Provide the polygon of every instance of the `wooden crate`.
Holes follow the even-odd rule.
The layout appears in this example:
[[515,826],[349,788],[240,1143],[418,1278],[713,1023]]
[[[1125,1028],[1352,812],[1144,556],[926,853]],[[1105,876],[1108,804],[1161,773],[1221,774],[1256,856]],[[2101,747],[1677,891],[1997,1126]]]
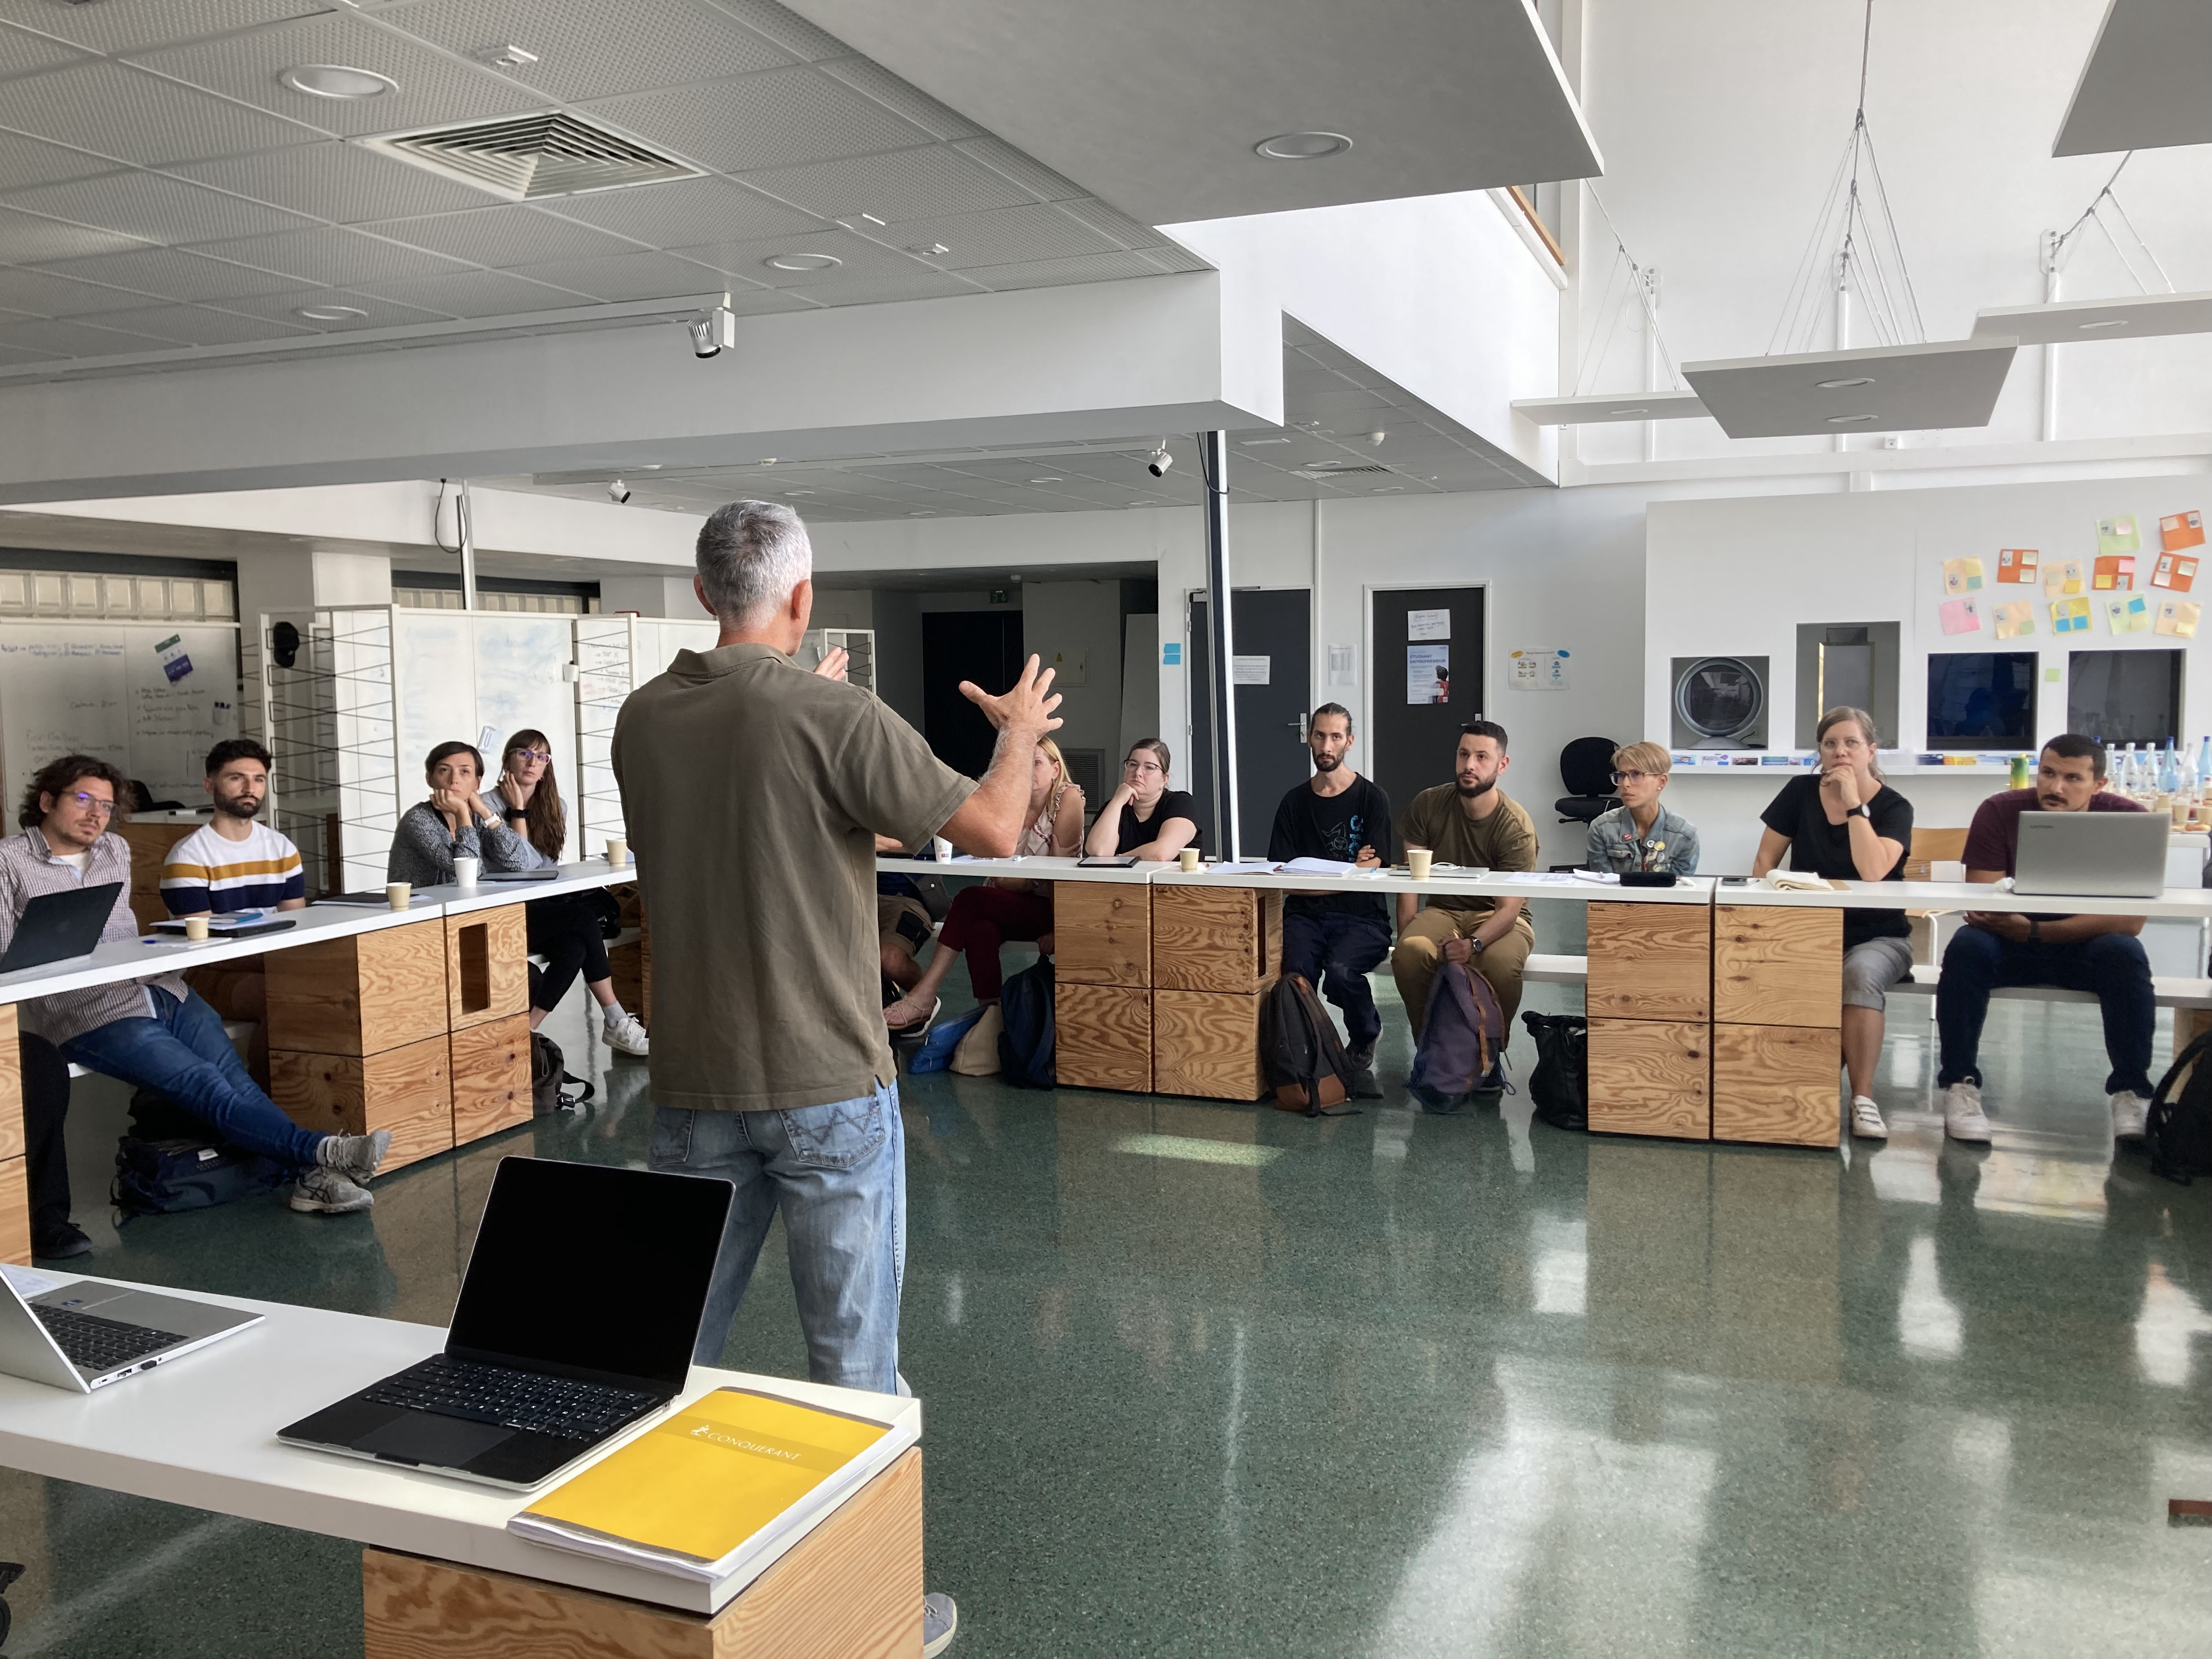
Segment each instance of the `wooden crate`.
[[1720,1024],[1712,1027],[1713,1068],[1711,1128],[1715,1139],[1833,1147],[1838,1144],[1841,1116],[1840,1035],[1837,1028]]
[[363,1055],[442,1036],[448,1027],[443,921],[433,917],[346,938],[287,949],[272,959],[282,968],[267,975],[267,1020],[270,1048],[312,1054]]
[[1065,881],[1054,884],[1054,983],[1133,988],[1148,987],[1152,982],[1152,907],[1149,887],[1135,884]]
[[1594,1017],[1589,1020],[1589,1117],[1591,1132],[1706,1140],[1712,1136],[1710,1027],[1701,1023],[1639,1021]]
[[1588,904],[1586,1008],[1589,1016],[1652,1021],[1705,1022],[1711,1018],[1712,970],[1712,927],[1711,906],[1594,902]]
[[1723,905],[1717,908],[1713,960],[1713,1019],[1716,1023],[1830,1027],[1840,1026],[1843,910],[1838,908],[1795,908]]
[[0,1160],[0,1261],[27,1265],[32,1260],[27,1158],[18,1157]]
[[923,1452],[915,1447],[838,1506],[714,1616],[698,1615],[535,1579],[374,1549],[363,1552],[364,1659],[800,1659],[800,1656],[838,1656],[840,1659],[916,1659],[921,1651]]
[[450,1037],[452,1088],[452,1135],[458,1146],[529,1121],[532,1115],[529,1020],[527,1012],[455,1030]]
[[1152,982],[1157,989],[1249,994],[1272,982],[1280,973],[1283,893],[1279,890],[1155,885],[1152,889]]
[[0,1005],[0,1159],[24,1156],[27,1147],[16,1005]]
[[635,886],[616,890],[623,905],[623,927],[638,928],[640,937],[626,944],[609,948],[611,978],[619,1004],[650,1027],[652,1021],[653,976],[650,924],[644,911]]
[[1152,992],[1141,988],[1069,983],[1054,975],[1055,1073],[1058,1084],[1066,1086],[1148,1092],[1152,1090]]
[[1251,1102],[1264,1093],[1260,1061],[1260,1020],[1266,989],[1246,994],[1157,989],[1152,993],[1152,1086],[1155,1093]]
[[385,1172],[450,1149],[453,1144],[452,1102],[447,1040],[441,1036],[365,1056],[274,1049],[270,1054],[271,1097],[297,1124],[317,1132],[355,1134],[389,1129],[394,1139],[380,1168]]
[[522,903],[514,904],[444,918],[445,964],[448,1029],[455,1031],[527,1012],[529,970],[526,917]]

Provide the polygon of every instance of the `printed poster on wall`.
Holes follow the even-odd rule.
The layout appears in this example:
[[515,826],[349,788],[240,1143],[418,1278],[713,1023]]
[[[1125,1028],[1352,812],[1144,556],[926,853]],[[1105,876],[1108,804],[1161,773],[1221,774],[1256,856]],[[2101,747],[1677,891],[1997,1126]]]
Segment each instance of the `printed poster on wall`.
[[1241,686],[1247,685],[1265,686],[1271,684],[1272,657],[1268,655],[1231,654],[1231,684]]
[[1513,690],[1535,691],[1568,690],[1568,650],[1526,648],[1511,652],[1509,656],[1509,687]]
[[1451,614],[1449,609],[1411,610],[1407,614],[1407,637],[1410,641],[1445,641],[1449,640]]
[[1407,702],[1409,706],[1443,704],[1449,702],[1449,646],[1446,644],[1423,644],[1407,647]]

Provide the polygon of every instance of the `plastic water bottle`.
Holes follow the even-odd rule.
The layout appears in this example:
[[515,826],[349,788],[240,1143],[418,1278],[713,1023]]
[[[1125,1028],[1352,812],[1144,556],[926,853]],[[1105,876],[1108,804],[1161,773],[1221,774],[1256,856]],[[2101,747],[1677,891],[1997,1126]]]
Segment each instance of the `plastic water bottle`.
[[2170,736],[2165,750],[2159,778],[2159,791],[2170,798],[2180,788],[2180,775],[2175,739]]
[[2126,744],[2116,781],[2118,793],[2130,799],[2139,798],[2141,792],[2141,778],[2136,744],[2131,741]]
[[2212,736],[2206,736],[2201,741],[2196,768],[2196,800],[2202,805],[2212,793]]

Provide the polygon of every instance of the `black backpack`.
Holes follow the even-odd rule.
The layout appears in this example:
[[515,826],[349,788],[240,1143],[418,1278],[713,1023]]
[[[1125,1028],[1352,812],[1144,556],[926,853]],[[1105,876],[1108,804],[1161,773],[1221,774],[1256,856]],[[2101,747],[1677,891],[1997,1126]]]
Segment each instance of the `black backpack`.
[[1544,1014],[1530,1012],[1521,1016],[1536,1043],[1537,1059],[1528,1084],[1536,1117],[1553,1127],[1573,1131],[1587,1131],[1588,1059],[1588,1022],[1584,1016]]
[[[573,1109],[592,1097],[594,1085],[566,1073],[563,1053],[557,1044],[540,1030],[531,1034],[532,1084],[534,1117]],[[578,1085],[579,1092],[569,1092],[569,1085]]]
[[1304,1112],[1308,1116],[1356,1115],[1356,1108],[1333,1113],[1325,1109],[1340,1106],[1348,1099],[1353,1073],[1333,1024],[1304,975],[1284,975],[1268,994],[1262,1012],[1261,1039],[1263,1080],[1273,1090],[1279,1109]]
[[2197,1174],[2212,1174],[2212,1030],[2197,1034],[2178,1054],[2159,1083],[2148,1109],[2143,1142],[2154,1173],[2185,1186]]
[[1000,1079],[1018,1087],[1048,1089],[1056,1086],[1054,968],[1050,959],[1042,959],[1030,968],[1011,975],[1003,983],[1000,1003],[1003,1028],[1000,1039]]
[[143,1215],[179,1212],[216,1206],[285,1185],[289,1177],[285,1168],[274,1160],[234,1148],[181,1138],[148,1139],[127,1133],[118,1139],[112,1197],[121,1224]]

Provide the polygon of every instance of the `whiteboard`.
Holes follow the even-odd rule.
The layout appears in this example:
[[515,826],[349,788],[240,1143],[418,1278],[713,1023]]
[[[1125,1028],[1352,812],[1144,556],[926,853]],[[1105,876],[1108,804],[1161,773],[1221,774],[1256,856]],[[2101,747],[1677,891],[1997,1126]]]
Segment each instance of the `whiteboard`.
[[236,625],[54,620],[0,624],[0,764],[5,764],[9,806],[12,809],[40,766],[61,755],[80,751],[110,762],[146,786],[154,799],[202,800],[205,755],[215,743],[238,735],[239,637]]

